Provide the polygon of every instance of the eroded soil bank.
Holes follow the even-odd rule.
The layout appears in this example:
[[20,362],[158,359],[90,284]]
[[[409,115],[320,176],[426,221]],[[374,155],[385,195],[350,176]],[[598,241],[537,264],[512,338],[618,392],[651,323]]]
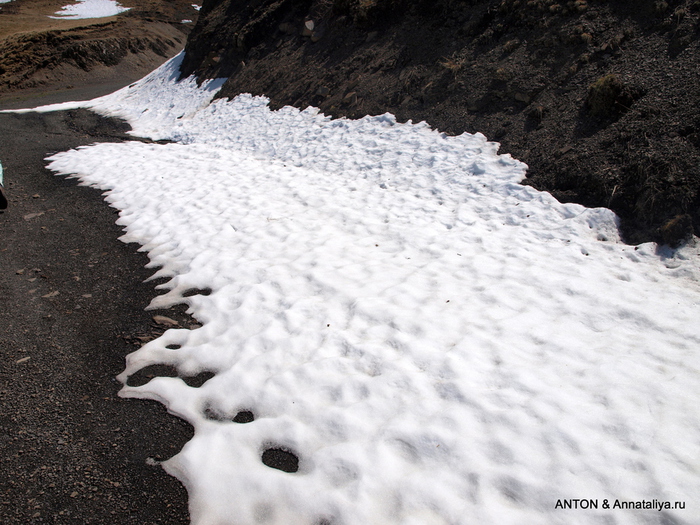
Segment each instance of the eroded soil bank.
[[123,3],[132,9],[117,16],[105,18],[74,20],[49,18],[69,1],[60,0],[14,0],[0,5],[0,109],[36,106],[36,99],[52,94],[65,100],[77,100],[86,98],[88,93],[106,94],[139,79],[182,50],[198,13],[192,6],[193,2],[182,0],[146,0],[132,6],[128,1]]

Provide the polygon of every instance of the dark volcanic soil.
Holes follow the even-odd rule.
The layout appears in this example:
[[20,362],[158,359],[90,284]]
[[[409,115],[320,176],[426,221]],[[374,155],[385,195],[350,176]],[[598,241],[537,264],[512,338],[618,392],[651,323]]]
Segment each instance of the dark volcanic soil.
[[126,124],[82,110],[47,114],[0,114],[0,149],[10,204],[0,215],[0,452],[3,464],[0,479],[0,520],[3,524],[24,525],[31,523],[129,525],[189,523],[185,489],[151,460],[163,460],[178,452],[194,433],[189,425],[167,413],[160,403],[117,398],[120,385],[114,377],[123,371],[125,355],[164,330],[153,322],[152,315],[160,313],[179,320],[184,327],[190,322],[181,312],[145,312],[156,283],[143,283],[153,272],[144,268],[149,259],[134,246],[116,240],[122,231],[115,225],[116,211],[105,205],[100,192],[54,175],[44,168],[47,154],[98,141],[123,141]]
[[[193,323],[179,308],[167,312],[143,311],[155,293],[155,282],[143,283],[153,272],[144,268],[148,257],[117,240],[122,231],[115,224],[116,212],[105,205],[100,192],[56,176],[44,168],[46,155],[98,141],[126,140],[127,124],[82,110],[48,114],[0,115],[0,158],[4,168],[9,206],[0,216],[0,454],[4,463],[0,480],[0,521],[4,524],[54,523],[59,524],[188,524],[187,492],[176,479],[166,474],[157,462],[176,454],[194,433],[191,427],[154,402],[119,399],[116,376],[123,371],[125,355],[165,330],[152,320],[155,314],[164,314],[186,327]],[[188,0],[142,0],[131,11],[116,17],[88,20],[55,20],[47,17],[67,2],[62,0],[18,0],[0,5],[0,109],[93,98],[113,91],[143,76],[181,50],[190,27],[181,20],[198,16]]]
[[182,75],[198,74],[200,78],[223,76],[230,77],[219,96],[232,97],[243,91],[270,96],[273,105],[316,106],[328,115],[354,117],[392,112],[401,120],[425,121],[446,133],[481,132],[530,166],[526,183],[550,192],[561,201],[613,208],[621,218],[624,238],[631,243],[653,240],[676,245],[700,230],[700,0],[434,0],[279,0],[273,1],[205,0],[197,25],[189,37]]
[[[188,524],[187,493],[177,480],[167,475],[157,463],[177,453],[193,434],[191,426],[168,414],[160,403],[118,399],[119,384],[114,378],[124,369],[124,356],[164,331],[152,318],[159,313],[178,320],[185,327],[192,323],[180,308],[166,312],[144,312],[157,283],[143,283],[153,272],[144,268],[148,257],[117,240],[122,231],[115,224],[116,212],[105,205],[99,192],[53,175],[44,168],[46,155],[97,141],[125,140],[129,125],[82,110],[49,114],[0,115],[0,156],[4,169],[10,207],[0,215],[0,453],[4,463],[0,480],[0,520],[4,524],[52,523],[59,524]],[[94,20],[54,20],[47,17],[66,3],[61,0],[18,0],[0,5],[0,109],[91,98],[111,92],[139,78],[181,50],[191,25],[181,23],[183,18],[197,19],[190,1],[145,0],[124,15]]]

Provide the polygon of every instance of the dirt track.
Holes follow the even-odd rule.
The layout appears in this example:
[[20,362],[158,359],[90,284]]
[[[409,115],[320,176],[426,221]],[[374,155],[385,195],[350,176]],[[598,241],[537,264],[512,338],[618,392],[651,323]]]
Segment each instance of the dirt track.
[[[0,115],[0,149],[11,206],[0,216],[0,371],[0,453],[4,461],[0,485],[0,512],[4,524],[50,523],[113,524],[188,523],[186,490],[158,466],[148,466],[147,458],[164,459],[176,453],[193,434],[190,426],[171,416],[157,403],[117,398],[120,386],[114,377],[123,370],[125,355],[160,331],[144,308],[155,293],[153,283],[142,283],[153,271],[144,269],[147,259],[134,245],[121,244],[114,210],[107,207],[98,191],[55,176],[44,168],[46,154],[98,141],[123,139],[124,124],[82,110],[50,114]],[[167,315],[185,320],[171,310]]]
[[[122,231],[115,224],[115,211],[106,206],[98,191],[54,175],[44,168],[46,155],[97,141],[123,140],[127,125],[82,110],[41,115],[0,114],[0,152],[10,204],[0,215],[0,452],[4,464],[0,478],[0,513],[2,524],[54,523],[59,524],[188,524],[187,493],[177,480],[167,475],[156,462],[177,453],[192,434],[191,426],[172,416],[159,403],[119,399],[120,384],[113,378],[123,370],[125,355],[163,330],[151,320],[156,313],[143,311],[155,292],[155,282],[143,283],[153,272],[144,268],[148,257],[117,240]],[[16,0],[0,10],[0,109],[27,107],[70,100],[90,99],[113,91],[143,76],[181,48],[186,32],[178,23],[183,12],[196,14],[188,1],[168,2],[159,13],[159,1],[142,2],[131,16],[89,21],[54,21],[46,17],[66,2]],[[80,65],[69,60],[51,61],[74,45],[94,45],[91,40],[104,38],[117,45],[122,37],[131,43],[141,38],[147,48],[141,53],[127,52],[116,65],[97,60]],[[15,53],[18,42],[26,48],[27,64]],[[187,321],[181,310],[166,312],[169,317]],[[153,39],[172,42],[154,50]]]

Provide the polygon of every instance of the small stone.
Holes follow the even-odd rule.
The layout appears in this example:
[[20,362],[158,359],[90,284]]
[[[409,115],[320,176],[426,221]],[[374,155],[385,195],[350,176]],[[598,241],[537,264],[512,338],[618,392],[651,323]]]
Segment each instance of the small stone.
[[19,364],[20,364],[25,362],[31,359],[31,356],[27,356],[27,357],[22,358],[18,360],[14,363]]
[[318,88],[316,93],[320,96],[326,97],[330,94],[330,90],[329,88],[325,86],[322,86]]
[[59,295],[60,292],[56,290],[56,291],[51,292],[42,296],[44,298],[51,298],[56,296]]
[[73,491],[70,495],[71,498],[74,498],[78,496],[78,492],[77,491]]
[[354,105],[357,101],[357,96],[356,92],[351,92],[347,94],[346,94],[342,101],[343,105]]
[[309,20],[305,21],[304,26],[302,30],[302,36],[306,37],[310,37],[313,33],[313,32],[315,25],[313,21],[314,20]]
[[567,153],[573,149],[574,148],[570,145],[567,145],[559,150],[559,154],[562,155]]
[[19,269],[21,270],[17,270],[16,273],[18,275],[23,275],[25,273],[25,269]]
[[38,217],[44,214],[44,212],[37,212],[35,213],[31,213],[23,216],[24,220],[30,220],[34,218]]
[[522,102],[526,104],[529,104],[531,100],[530,96],[524,93],[518,92],[516,92],[514,96],[515,100]]
[[180,326],[178,322],[168,317],[160,315],[157,315],[153,317],[154,322],[155,322],[160,325],[171,327],[175,327]]
[[83,294],[82,297],[85,298],[92,298],[92,294]]

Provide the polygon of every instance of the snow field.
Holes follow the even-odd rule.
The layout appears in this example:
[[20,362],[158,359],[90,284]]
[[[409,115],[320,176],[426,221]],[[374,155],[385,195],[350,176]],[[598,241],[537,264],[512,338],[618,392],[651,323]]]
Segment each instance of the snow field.
[[[161,308],[184,302],[203,326],[195,330],[172,329],[129,356],[121,381],[149,364],[172,364],[185,376],[211,370],[217,375],[196,389],[177,378],[159,377],[140,387],[124,386],[121,396],[156,399],[195,427],[195,437],[163,467],[187,485],[193,524],[468,524],[593,524],[692,523],[693,511],[554,510],[559,498],[687,501],[689,509],[699,492],[700,419],[696,402],[700,393],[697,247],[670,252],[650,244],[632,247],[620,243],[611,211],[559,203],[549,195],[519,184],[527,168],[478,134],[449,137],[421,124],[400,124],[390,115],[333,121],[313,109],[269,111],[266,99],[247,96],[210,102],[221,82],[198,86],[190,79],[177,83],[177,59],[133,86],[87,104],[97,111],[129,119],[136,135],[177,141],[171,144],[99,144],[53,155],[49,168],[104,190],[125,229],[124,242],[140,242],[158,276],[171,278],[150,306]],[[260,454],[268,447],[284,448],[299,456],[299,472],[289,474],[263,465]],[[230,421],[240,410],[252,410],[256,420],[245,425]],[[192,288],[211,288],[211,295],[182,296]]]
[[115,0],[77,0],[77,3],[66,5],[49,18],[62,19],[85,19],[109,17],[117,15],[130,9],[124,7]]

